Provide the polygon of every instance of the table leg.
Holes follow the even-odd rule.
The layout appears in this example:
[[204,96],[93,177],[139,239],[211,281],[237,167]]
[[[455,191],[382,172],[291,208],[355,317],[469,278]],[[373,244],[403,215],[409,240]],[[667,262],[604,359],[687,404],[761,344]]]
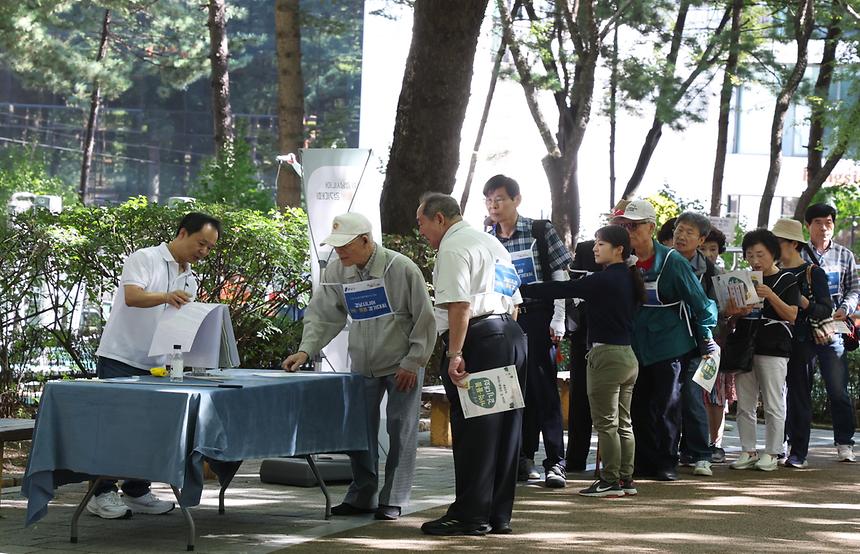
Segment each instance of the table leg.
[[170,485],[176,498],[177,504],[179,506],[187,524],[187,551],[194,551],[196,531],[194,522],[189,510],[186,508],[181,506],[180,499],[180,491],[176,486]]
[[71,523],[70,543],[78,543],[78,521],[84,509],[89,501],[92,497],[97,486],[104,480],[104,476],[98,476],[91,484],[87,492],[74,513]]
[[331,516],[331,502],[329,493],[325,484],[311,455],[308,455],[304,457],[307,461],[312,472],[317,480],[320,487],[325,497],[326,504],[325,511],[325,519],[329,520]]
[[225,476],[220,488],[219,497],[219,515],[223,515],[225,511],[224,499],[226,490],[232,481],[239,469],[243,461],[239,461]]

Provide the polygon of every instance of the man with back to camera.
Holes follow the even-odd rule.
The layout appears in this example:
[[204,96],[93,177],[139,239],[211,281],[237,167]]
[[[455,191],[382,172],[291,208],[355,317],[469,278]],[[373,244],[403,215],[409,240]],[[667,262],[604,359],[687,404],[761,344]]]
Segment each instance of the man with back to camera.
[[[803,258],[820,266],[827,273],[831,296],[835,307],[833,319],[846,321],[857,308],[860,297],[860,280],[853,253],[846,248],[832,241],[837,212],[834,207],[822,202],[808,206],[804,217],[810,236],[809,245],[815,256],[813,260],[805,249],[801,254]],[[856,462],[856,457],[853,451],[855,426],[853,406],[848,389],[849,373],[842,335],[836,333],[829,344],[815,344],[814,349],[830,403],[835,444],[837,449],[837,460],[841,462]],[[811,389],[813,380],[811,373],[808,385]]]
[[[522,441],[518,471],[520,480],[535,479],[541,477],[535,467],[534,460],[542,433],[546,458],[543,462],[546,487],[561,488],[566,486],[566,464],[563,434],[563,420],[557,382],[557,367],[550,355],[552,344],[556,343],[565,335],[565,299],[550,301],[524,298],[523,304],[519,306],[517,322],[527,337],[528,345],[528,361],[522,431]],[[487,210],[492,227],[489,233],[497,238],[511,255],[521,281],[525,284],[540,281],[564,281],[569,279],[567,269],[571,262],[571,255],[549,221],[526,218],[517,213],[522,199],[518,183],[512,178],[502,175],[496,175],[488,180],[483,189]]]
[[520,388],[525,386],[526,340],[512,316],[521,299],[518,290],[519,282],[509,254],[496,239],[470,226],[462,219],[457,201],[446,194],[428,193],[422,196],[416,215],[420,232],[437,252],[433,276],[436,322],[447,352],[441,366],[442,379],[449,402],[455,474],[455,500],[441,518],[423,523],[422,532],[432,535],[475,535],[511,533],[511,518],[516,485],[522,409],[516,409],[465,419],[458,391],[470,374],[512,365],[516,368]]
[[[109,318],[103,332],[97,353],[97,376],[103,378],[149,375],[149,368],[165,365],[165,356],[150,357],[148,353],[159,319],[165,307],[169,305],[179,309],[196,298],[199,284],[190,264],[208,256],[221,234],[221,223],[216,219],[203,213],[193,212],[183,216],[174,239],[168,243],[135,251],[126,259]],[[122,486],[123,496],[119,497],[115,480],[103,480],[88,503],[87,511],[106,519],[118,519],[130,517],[132,512],[148,514],[162,514],[172,511],[175,506],[173,502],[160,500],[151,493],[149,481],[125,479]]]
[[[349,453],[353,474],[353,481],[342,503],[332,508],[332,514],[342,516],[372,513],[380,520],[396,520],[409,500],[414,475],[421,390],[425,365],[435,345],[436,331],[432,307],[424,278],[417,266],[407,257],[383,247],[373,241],[370,221],[359,213],[347,213],[334,217],[331,234],[321,244],[333,246],[337,257],[327,265],[305,314],[302,340],[298,351],[285,359],[281,366],[288,371],[295,371],[340,333],[350,319],[348,352],[352,371],[363,376],[368,413],[370,442],[368,451]],[[385,481],[379,494],[378,432],[380,421],[380,401],[387,392],[387,428],[390,444],[385,466]]]

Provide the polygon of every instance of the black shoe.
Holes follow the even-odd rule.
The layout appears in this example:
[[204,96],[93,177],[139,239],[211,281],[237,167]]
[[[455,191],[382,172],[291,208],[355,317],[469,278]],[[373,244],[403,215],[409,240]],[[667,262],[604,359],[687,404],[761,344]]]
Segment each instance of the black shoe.
[[594,497],[623,497],[625,494],[618,483],[612,483],[605,481],[602,479],[598,479],[591,484],[588,488],[580,490],[578,494],[583,496]]
[[372,513],[376,512],[376,509],[359,508],[345,502],[331,508],[331,514],[338,516],[348,516]]
[[546,471],[545,485],[549,488],[564,488],[566,485],[566,473],[565,468],[558,463]]
[[491,534],[511,534],[512,530],[511,526],[509,522],[498,522],[500,523],[491,524],[491,530],[488,532]]
[[716,446],[712,446],[711,449],[712,453],[711,462],[714,463],[726,463],[726,454],[724,449]]
[[397,506],[379,505],[374,515],[374,519],[379,520],[387,520],[391,521],[396,520],[400,517],[401,513],[401,508]]
[[638,494],[633,478],[631,477],[626,478],[622,477],[619,484],[622,490],[626,496],[632,496]]
[[673,469],[666,470],[661,470],[656,472],[653,479],[660,481],[675,481],[678,477],[677,472]]
[[422,532],[429,535],[446,536],[460,536],[464,535],[477,536],[482,536],[493,530],[488,523],[472,523],[464,522],[452,517],[445,515],[438,519],[424,523],[421,527]]

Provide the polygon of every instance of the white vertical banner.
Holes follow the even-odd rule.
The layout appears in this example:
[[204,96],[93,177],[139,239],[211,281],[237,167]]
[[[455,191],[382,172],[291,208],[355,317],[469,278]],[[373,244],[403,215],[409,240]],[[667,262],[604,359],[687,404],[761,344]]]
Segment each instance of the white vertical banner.
[[[335,216],[349,211],[363,214],[372,223],[374,240],[381,243],[381,226],[379,208],[381,182],[375,170],[367,171],[371,153],[370,149],[301,149],[301,162],[303,170],[303,190],[308,214],[312,279],[314,291],[319,284],[321,269],[320,259],[324,264],[336,256],[331,246],[320,246],[320,242],[330,234],[332,221]],[[348,371],[350,367],[347,350],[347,328],[323,349],[324,360],[323,371]]]

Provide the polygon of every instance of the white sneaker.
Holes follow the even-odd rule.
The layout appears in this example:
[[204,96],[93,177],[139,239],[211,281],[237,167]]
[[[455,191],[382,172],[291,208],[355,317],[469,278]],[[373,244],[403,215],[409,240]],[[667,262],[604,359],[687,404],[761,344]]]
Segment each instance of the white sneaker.
[[766,471],[775,471],[778,467],[778,457],[765,453],[760,456],[758,461],[755,464],[755,468],[759,470]]
[[837,445],[837,458],[839,462],[856,462],[855,454],[854,454],[852,445]]
[[752,454],[752,455],[747,452],[742,452],[739,458],[734,462],[730,464],[730,468],[739,470],[748,469],[753,469],[756,465],[759,459],[757,453]]
[[87,504],[87,510],[91,513],[99,517],[106,519],[126,519],[132,517],[132,511],[123,502],[116,491],[111,491],[100,495],[91,497]]
[[134,497],[124,494],[122,500],[126,506],[136,513],[150,514],[155,515],[165,514],[171,511],[175,508],[175,503],[161,500],[149,492],[140,497]]
[[713,474],[711,467],[711,462],[706,460],[696,461],[693,471],[693,475],[706,476],[712,476]]

